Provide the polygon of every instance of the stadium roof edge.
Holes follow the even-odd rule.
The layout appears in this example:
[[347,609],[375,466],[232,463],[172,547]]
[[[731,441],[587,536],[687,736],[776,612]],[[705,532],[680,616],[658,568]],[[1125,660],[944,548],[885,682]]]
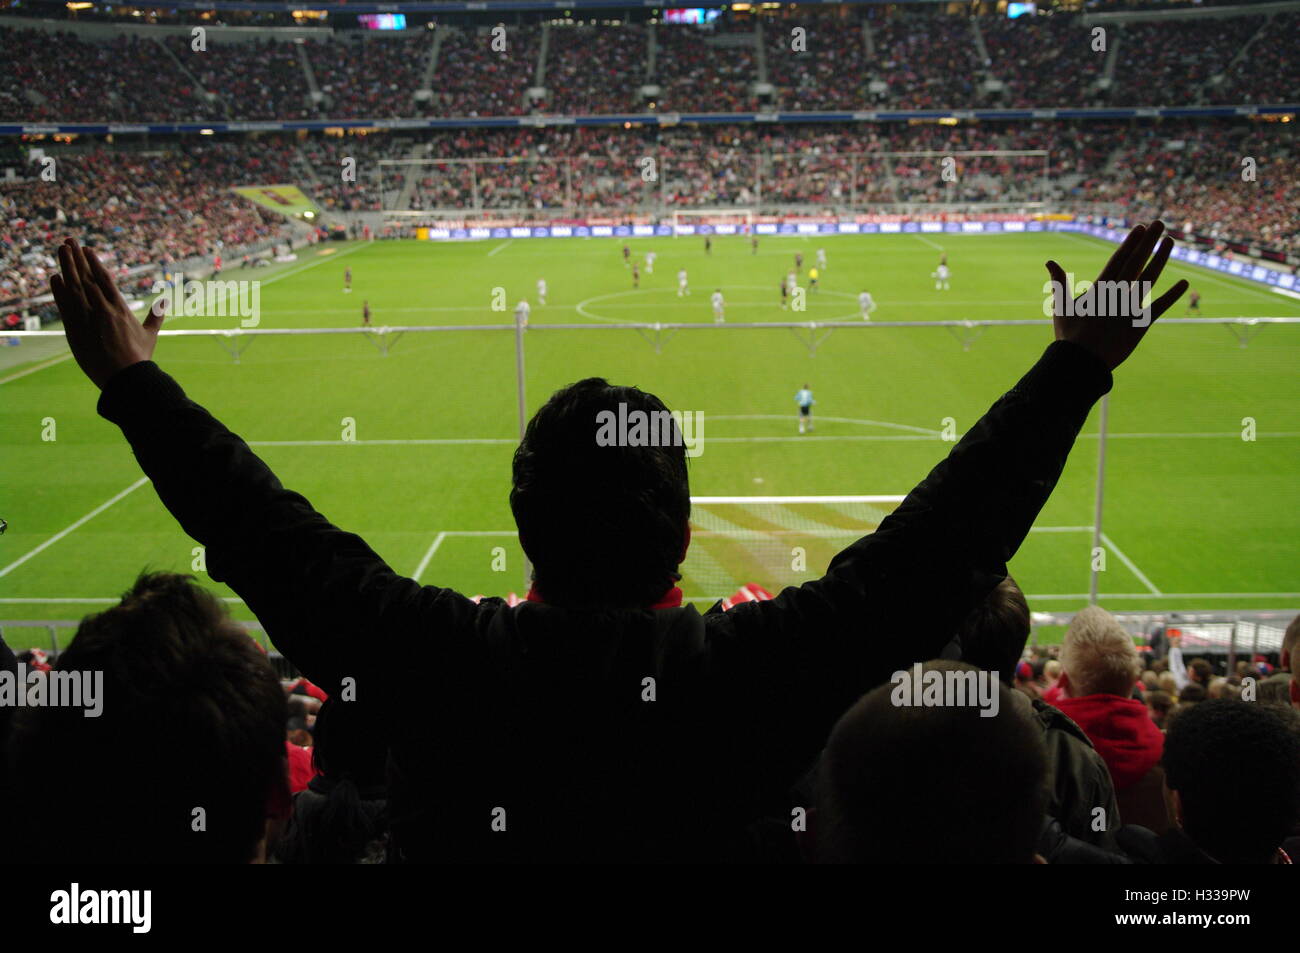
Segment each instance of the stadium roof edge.
[[1152,118],[1216,118],[1285,115],[1300,112],[1300,103],[1285,104],[1184,107],[1102,107],[1098,108],[930,110],[740,113],[622,114],[574,116],[520,116],[436,118],[375,118],[266,121],[190,121],[170,123],[45,123],[0,122],[0,136],[76,134],[93,135],[118,134],[238,133],[262,131],[321,131],[329,129],[375,129],[392,130],[570,126],[606,126],[630,123],[670,127],[678,124],[856,122],[881,122],[940,119],[1010,121],[1081,119],[1086,120]]

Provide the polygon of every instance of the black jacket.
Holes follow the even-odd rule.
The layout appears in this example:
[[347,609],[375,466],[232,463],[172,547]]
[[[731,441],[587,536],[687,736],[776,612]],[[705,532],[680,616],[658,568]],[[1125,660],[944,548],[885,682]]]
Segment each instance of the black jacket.
[[[1081,728],[1060,710],[1040,700],[1030,700],[1035,721],[1041,726],[1048,757],[1050,785],[1047,814],[1059,821],[1063,832],[1084,843],[1106,850],[1116,850],[1115,833],[1121,822],[1112,780],[1107,766]],[[1102,813],[1099,819],[1094,814],[1099,807]]]
[[[512,609],[496,598],[476,604],[456,591],[419,584],[393,571],[361,538],[335,527],[300,495],[286,489],[247,445],[196,404],[151,361],[126,368],[105,386],[98,411],[120,426],[161,499],[189,535],[206,547],[208,573],[241,595],[285,656],[327,692],[353,677],[358,699],[387,706],[392,769],[389,804],[394,846],[406,860],[688,860],[744,857],[745,822],[776,805],[816,756],[838,716],[864,692],[912,662],[936,657],[963,619],[996,585],[1053,488],[1092,404],[1111,387],[1111,374],[1099,360],[1072,343],[1056,342],[1010,392],[1003,396],[877,529],[836,556],[824,577],[764,601],[699,616],[694,609],[579,612],[527,602]],[[402,679],[417,671],[426,690],[413,698]],[[365,638],[384,644],[386,653],[361,650]],[[653,678],[657,701],[646,702],[647,678]]]
[[1199,848],[1181,829],[1172,828],[1160,835],[1138,825],[1125,825],[1119,831],[1117,837],[1120,848],[1137,864],[1158,865],[1203,865],[1218,864],[1216,860]]

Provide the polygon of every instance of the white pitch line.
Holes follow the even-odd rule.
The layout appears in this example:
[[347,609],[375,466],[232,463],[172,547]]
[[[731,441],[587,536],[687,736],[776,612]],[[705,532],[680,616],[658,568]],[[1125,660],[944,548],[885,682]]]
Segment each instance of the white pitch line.
[[[277,274],[260,282],[262,286],[268,285],[282,279],[344,256],[368,246],[363,242],[332,256],[323,256],[317,261],[308,262]],[[55,365],[73,356],[70,352],[54,360],[0,379],[1,385]],[[176,315],[167,317],[168,322],[185,315]]]
[[781,503],[838,503],[861,502],[902,502],[906,497],[902,495],[864,495],[860,496],[850,495],[830,496],[707,496],[691,497],[691,502],[705,505],[728,504]]
[[914,234],[912,237],[916,238],[919,241],[939,251],[944,251],[944,247],[923,237]]
[[[942,431],[927,428],[886,421],[868,419],[825,416],[819,416],[815,418],[820,422],[830,422],[854,424],[864,426],[877,426],[914,432],[931,436],[939,436]],[[713,420],[767,420],[788,421],[795,415],[755,414],[708,414],[709,418]]]
[[417,582],[422,574],[448,534],[445,532],[440,532],[435,538],[417,567],[412,577]]
[[[1097,596],[1099,600],[1116,599],[1136,600],[1149,599],[1170,600],[1224,599],[1300,599],[1300,592],[1264,593],[1162,593],[1158,596],[1149,593],[1102,593]],[[1026,594],[1027,600],[1071,600],[1076,599],[1087,600],[1092,597],[1087,593],[1079,594],[1054,594],[1048,595]]]
[[[1255,295],[1276,304],[1278,299],[1271,294],[1252,287],[1247,279],[1242,278],[1235,281],[1217,276],[1206,266],[1171,258],[1168,264],[1182,266],[1193,271],[1198,280],[1205,280],[1239,291]],[[1099,243],[1102,248],[1109,247],[1117,249],[1118,245],[1113,245],[1109,241],[1091,236],[1081,236],[1068,232],[1055,233],[1073,239],[1096,249]]]
[[[437,446],[514,445],[518,443],[517,438],[409,438],[411,439],[331,440],[248,440],[250,447],[332,447],[355,446]],[[915,434],[806,434],[706,437],[707,442],[725,444],[803,442],[807,443],[828,442],[934,442],[940,438],[936,432]],[[1227,432],[1181,433],[1108,433],[1108,439],[1136,438],[1145,439],[1240,439],[1240,431]],[[1257,432],[1256,438],[1300,438],[1300,432]],[[1098,433],[1082,433],[1077,439],[1098,439]],[[787,419],[796,420],[795,414]],[[786,419],[773,415],[774,419]]]
[[377,446],[417,446],[518,444],[518,438],[430,438],[426,439],[380,439],[345,441],[339,440],[281,440],[246,441],[250,447]]
[[2,378],[0,378],[0,385],[10,382],[62,362],[72,357],[71,351],[24,370]]
[[142,477],[127,488],[76,521],[9,565],[0,570],[0,577],[4,576],[75,530],[125,497],[148,481],[148,477]]
[[[1204,266],[1199,266],[1186,262],[1172,260],[1171,263],[1185,265],[1189,268],[1196,269],[1197,280],[1204,280],[1227,287],[1234,291],[1246,292],[1268,300],[1275,304],[1279,303],[1273,294],[1261,291],[1248,285],[1235,283],[1231,281],[1203,271]],[[1248,279],[1239,279],[1243,283]]]
[[510,239],[505,242],[497,246],[487,253],[487,257],[495,256],[496,254],[510,245],[513,244],[514,239]]
[[1103,531],[1100,535],[1101,542],[1113,551],[1121,561],[1138,579],[1144,585],[1155,595],[1162,595],[1159,589],[1147,578],[1130,558],[1126,556]]

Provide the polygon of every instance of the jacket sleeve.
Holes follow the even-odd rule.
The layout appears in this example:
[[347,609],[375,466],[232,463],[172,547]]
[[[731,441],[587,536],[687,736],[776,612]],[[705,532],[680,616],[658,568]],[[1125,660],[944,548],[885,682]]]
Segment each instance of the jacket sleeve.
[[1073,343],[1054,341],[1021,380],[995,403],[876,530],[836,555],[822,579],[784,590],[774,600],[742,604],[725,613],[728,622],[712,625],[711,651],[721,675],[743,681],[749,695],[796,719],[791,710],[843,711],[857,696],[913,662],[937,657],[968,613],[1007,575],[1007,563],[1020,546],[1062,473],[1069,452],[1093,404],[1111,388],[1111,373],[1096,357]]
[[[423,586],[394,572],[360,537],[335,527],[302,496],[283,487],[269,467],[242,440],[185,395],[180,385],[151,361],[131,365],[113,377],[100,395],[99,413],[120,427],[163,503],[189,535],[204,546],[209,576],[232,587],[255,613],[280,651],[312,681],[333,693],[345,676],[357,679],[357,699],[365,697],[364,678],[380,673],[374,638],[423,630],[432,638],[468,628],[454,623],[472,617],[475,605],[452,591]],[[454,638],[443,645],[454,652]]]
[[1171,647],[1168,653],[1169,670],[1172,674],[1178,691],[1181,692],[1186,686],[1190,680],[1187,674],[1187,666],[1183,658],[1180,646],[1176,645]]

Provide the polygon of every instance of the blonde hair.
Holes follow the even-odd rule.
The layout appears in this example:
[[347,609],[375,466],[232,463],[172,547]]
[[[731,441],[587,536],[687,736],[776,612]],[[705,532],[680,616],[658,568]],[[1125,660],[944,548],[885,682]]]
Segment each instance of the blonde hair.
[[1063,641],[1061,661],[1069,682],[1071,696],[1080,696],[1106,693],[1129,698],[1141,668],[1137,651],[1130,636],[1110,613],[1096,606],[1089,606],[1078,612],[1070,624]]
[[1062,663],[1057,659],[1049,659],[1044,666],[1044,675],[1053,682],[1060,677],[1062,670]]

